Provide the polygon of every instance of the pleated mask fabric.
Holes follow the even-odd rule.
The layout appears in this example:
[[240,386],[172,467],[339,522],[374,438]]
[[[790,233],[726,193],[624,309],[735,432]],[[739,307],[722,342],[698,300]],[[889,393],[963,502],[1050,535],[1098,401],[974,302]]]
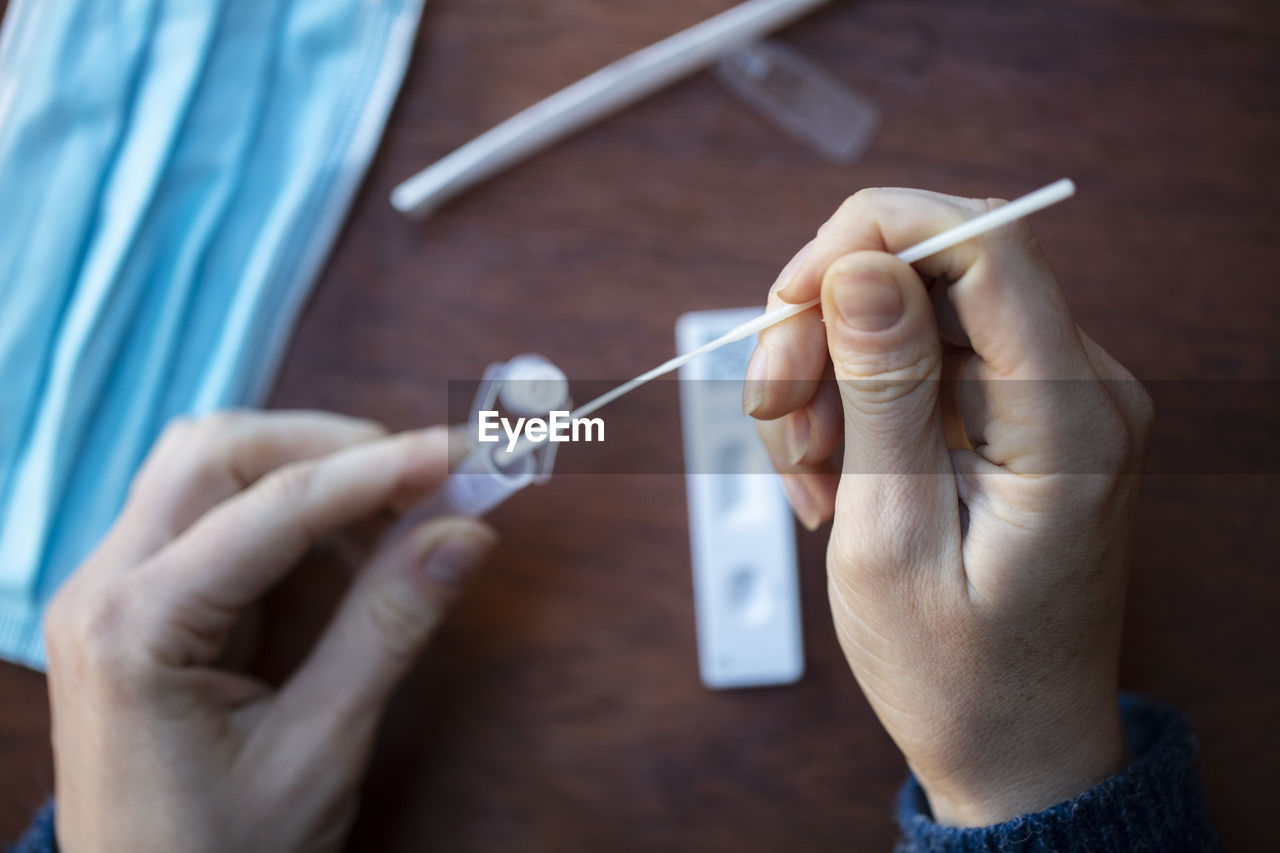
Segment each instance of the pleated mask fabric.
[[0,657],[41,669],[45,660],[40,625],[43,608],[58,586],[101,538],[124,501],[132,476],[162,428],[172,418],[263,401],[298,313],[339,229],[379,140],[409,60],[424,0],[12,0],[0,38]]

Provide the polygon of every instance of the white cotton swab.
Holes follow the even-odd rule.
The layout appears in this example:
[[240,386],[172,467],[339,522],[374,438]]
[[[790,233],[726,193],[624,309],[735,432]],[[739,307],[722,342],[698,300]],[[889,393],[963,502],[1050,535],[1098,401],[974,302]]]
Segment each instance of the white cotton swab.
[[[897,254],[898,258],[907,263],[913,263],[1055,204],[1075,195],[1075,184],[1064,178],[925,240]],[[675,357],[587,402],[570,413],[570,420],[585,417],[633,390],[727,344],[740,340],[819,305],[820,297],[801,303],[785,305],[738,326],[721,336],[685,354]],[[522,437],[506,458],[511,461],[537,448],[541,444]]]
[[[1069,198],[1075,193],[1074,183],[1068,179],[1061,179],[917,244],[897,254],[898,258],[907,263],[913,263]],[[570,418],[585,417],[629,392],[701,356],[803,312],[819,304],[820,297],[806,302],[788,305],[768,312],[685,354],[673,358],[582,405],[570,413]]]

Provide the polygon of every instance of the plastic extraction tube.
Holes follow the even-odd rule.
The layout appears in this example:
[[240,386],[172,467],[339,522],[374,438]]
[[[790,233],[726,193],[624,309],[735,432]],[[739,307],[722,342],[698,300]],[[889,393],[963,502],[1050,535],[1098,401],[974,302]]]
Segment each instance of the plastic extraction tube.
[[621,59],[516,114],[395,187],[390,198],[393,208],[415,219],[426,216],[450,198],[560,140],[709,65],[736,48],[759,39],[824,5],[830,0],[748,0],[720,14]]

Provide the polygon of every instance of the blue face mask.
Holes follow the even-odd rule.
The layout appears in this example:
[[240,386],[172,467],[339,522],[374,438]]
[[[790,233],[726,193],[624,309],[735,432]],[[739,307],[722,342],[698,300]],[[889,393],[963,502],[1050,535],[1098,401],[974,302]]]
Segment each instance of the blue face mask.
[[0,479],[0,656],[35,666],[44,664],[39,619],[49,596],[103,535],[124,500],[129,480],[169,418],[261,401],[280,359],[287,335],[334,238],[378,141],[411,51],[423,0],[11,0],[0,38]]

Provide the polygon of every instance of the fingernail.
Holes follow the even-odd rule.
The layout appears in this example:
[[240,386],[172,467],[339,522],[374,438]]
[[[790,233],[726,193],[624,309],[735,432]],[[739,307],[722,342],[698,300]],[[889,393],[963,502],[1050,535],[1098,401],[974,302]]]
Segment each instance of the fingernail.
[[801,248],[784,267],[777,277],[777,293],[781,296],[783,292],[787,290],[792,280],[800,270],[811,251],[814,242],[812,239]]
[[479,564],[491,548],[493,543],[491,536],[470,532],[453,534],[429,552],[423,565],[423,572],[435,581],[445,584],[454,585],[461,583]]
[[843,322],[855,330],[866,332],[874,332],[886,330],[896,324],[903,314],[905,307],[900,289],[895,281],[884,273],[868,270],[862,270],[842,277],[834,283],[834,302]]
[[784,439],[787,449],[790,465],[799,465],[807,453],[811,432],[811,420],[807,409],[802,409],[789,414],[784,425]]
[[798,475],[782,475],[783,485],[794,512],[805,528],[812,532],[821,524],[821,520],[819,508],[801,479]]
[[750,415],[759,407],[763,400],[764,388],[763,386],[767,370],[767,350],[761,346],[757,346],[749,361],[744,381],[742,406],[745,414]]

